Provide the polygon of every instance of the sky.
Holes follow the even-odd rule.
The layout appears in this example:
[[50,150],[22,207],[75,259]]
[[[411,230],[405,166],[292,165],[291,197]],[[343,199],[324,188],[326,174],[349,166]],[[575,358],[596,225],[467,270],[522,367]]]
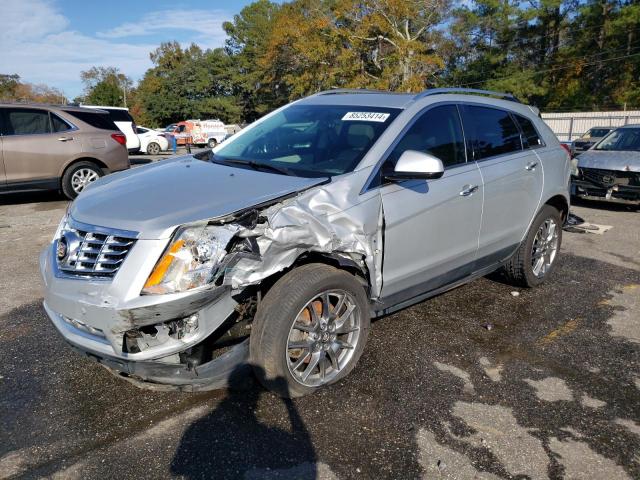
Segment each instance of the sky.
[[0,0],[0,15],[2,22],[0,33],[0,73],[20,75],[22,82],[42,83],[61,89],[70,100],[82,93],[80,72],[95,66],[113,66],[137,81],[151,65],[148,54],[162,42],[175,40],[184,45],[195,43],[204,48],[223,47],[225,36],[222,26],[252,0],[207,1],[187,0],[172,1],[162,0],[146,1],[102,0]]

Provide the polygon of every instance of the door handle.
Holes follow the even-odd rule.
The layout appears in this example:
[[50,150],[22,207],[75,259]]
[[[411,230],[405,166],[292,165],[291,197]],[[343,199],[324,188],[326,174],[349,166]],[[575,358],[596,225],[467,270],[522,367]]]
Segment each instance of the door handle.
[[63,142],[72,141],[73,139],[73,137],[60,137],[56,140]]
[[536,167],[538,163],[534,161],[532,161],[527,164],[525,168],[528,171],[533,171]]
[[478,190],[478,186],[476,185],[465,185],[464,187],[463,185],[463,190],[458,193],[462,196],[469,196],[471,195]]

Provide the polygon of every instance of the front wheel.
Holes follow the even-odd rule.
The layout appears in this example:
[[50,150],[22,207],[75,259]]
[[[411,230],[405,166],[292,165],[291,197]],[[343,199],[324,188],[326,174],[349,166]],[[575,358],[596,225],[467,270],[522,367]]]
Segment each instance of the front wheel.
[[336,382],[344,377],[353,369],[364,349],[370,325],[369,303],[362,284],[350,273],[322,264],[309,264],[294,269],[277,281],[259,305],[252,328],[250,343],[251,358],[256,375],[265,387],[284,397],[299,397],[312,392],[319,388]]
[[524,240],[516,252],[504,267],[505,275],[515,286],[532,287],[541,284],[554,270],[562,239],[562,221],[561,213],[555,208],[549,205],[545,205],[535,218]]
[[209,138],[207,144],[208,148],[213,148],[217,146],[217,140],[214,138]]

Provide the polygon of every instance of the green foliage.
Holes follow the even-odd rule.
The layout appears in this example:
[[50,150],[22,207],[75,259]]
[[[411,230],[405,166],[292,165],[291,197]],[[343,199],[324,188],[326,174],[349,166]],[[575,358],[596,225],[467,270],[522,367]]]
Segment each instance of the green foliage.
[[81,72],[81,79],[85,86],[84,95],[76,99],[83,103],[96,105],[122,107],[127,106],[127,96],[132,91],[133,83],[131,79],[121,72],[115,67],[92,67],[91,69]]
[[[258,0],[244,7],[224,28],[228,36],[224,48],[204,51],[194,44],[185,48],[176,42],[164,43],[150,55],[153,65],[133,92],[132,111],[139,122],[154,127],[189,118],[219,118],[226,122],[251,121],[292,100],[329,88],[369,88],[413,92],[437,86],[457,86],[507,91],[546,110],[640,107],[640,5],[637,0],[441,0],[294,0],[282,3]],[[83,73],[87,94],[115,100],[117,93],[113,86],[127,81],[118,70],[95,68]]]

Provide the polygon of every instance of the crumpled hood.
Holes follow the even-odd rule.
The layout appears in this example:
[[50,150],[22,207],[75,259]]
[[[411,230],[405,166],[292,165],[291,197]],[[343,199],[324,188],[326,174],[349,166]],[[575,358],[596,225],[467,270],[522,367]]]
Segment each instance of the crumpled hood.
[[578,167],[587,168],[592,168],[623,171],[629,171],[640,172],[640,152],[620,151],[588,150],[577,157],[578,163]]
[[94,183],[73,202],[70,212],[72,218],[82,223],[139,232],[139,238],[158,239],[168,237],[175,227],[183,224],[222,216],[296,192],[324,182],[327,178],[301,178],[226,166],[203,161],[187,156],[136,168],[104,177]]

